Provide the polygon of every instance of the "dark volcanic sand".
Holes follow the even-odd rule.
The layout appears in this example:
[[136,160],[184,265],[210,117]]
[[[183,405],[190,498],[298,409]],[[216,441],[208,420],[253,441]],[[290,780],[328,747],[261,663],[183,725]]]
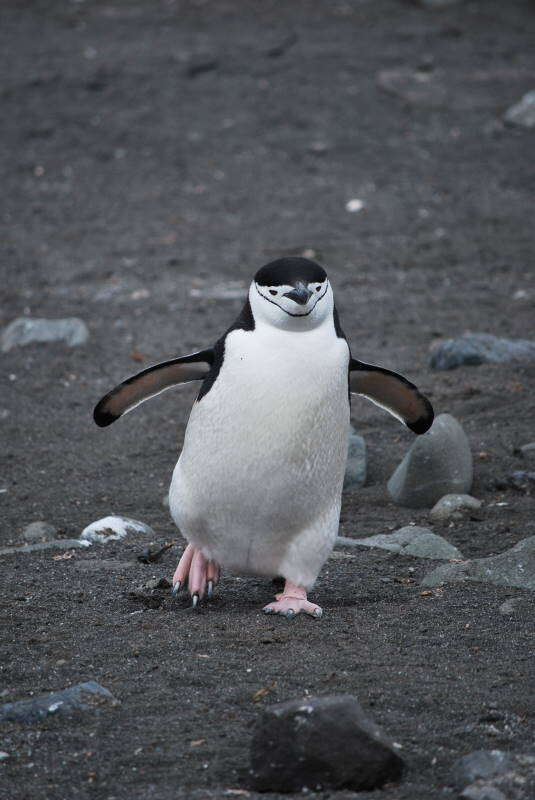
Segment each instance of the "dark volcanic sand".
[[[502,126],[501,113],[535,85],[535,6],[530,2],[468,2],[434,13],[402,1],[214,2],[3,0],[0,12],[0,73],[2,77],[2,327],[19,315],[84,318],[92,334],[86,346],[34,345],[2,355],[0,408],[4,458],[1,545],[19,541],[22,528],[33,520],[48,520],[67,538],[113,511],[151,523],[161,544],[178,536],[162,503],[196,390],[170,391],[104,431],[94,427],[90,411],[101,394],[143,365],[211,344],[237,314],[241,301],[192,297],[190,291],[230,281],[248,282],[256,268],[275,257],[312,250],[328,268],[354,356],[402,371],[430,395],[437,411],[451,411],[465,426],[475,457],[474,494],[485,502],[480,519],[437,530],[472,557],[500,552],[535,532],[532,499],[513,491],[497,492],[493,481],[524,465],[512,449],[533,439],[533,365],[485,366],[432,374],[427,353],[432,340],[470,330],[533,338],[533,131]],[[529,751],[533,737],[533,622],[527,592],[481,585],[451,585],[422,597],[419,580],[435,563],[365,549],[329,561],[312,595],[326,610],[322,622],[300,617],[291,623],[259,613],[274,591],[269,581],[225,577],[216,601],[196,612],[162,592],[156,602],[128,597],[134,588],[153,576],[171,577],[181,544],[152,566],[135,562],[146,543],[135,537],[57,561],[48,553],[2,557],[3,703],[95,678],[114,693],[122,705],[102,713],[48,721],[27,729],[8,727],[0,747],[11,756],[0,764],[0,798],[8,800],[87,797],[126,800],[222,797],[227,789],[246,789],[251,726],[263,705],[304,694],[353,693],[402,748],[408,767],[403,783],[365,796],[412,800],[443,797],[453,760],[477,748]],[[385,492],[385,482],[413,439],[396,421],[365,401],[353,403],[353,422],[368,441],[368,486],[344,503],[341,532],[347,536],[371,535],[412,522],[427,524],[427,512],[394,507]],[[379,70],[418,69],[416,102],[388,93],[377,84]],[[506,598],[526,597],[511,617],[497,611]],[[366,202],[364,211],[349,214],[344,205],[354,197]],[[347,798],[351,792],[325,792],[320,797]],[[383,582],[383,578],[413,578],[415,583]]]

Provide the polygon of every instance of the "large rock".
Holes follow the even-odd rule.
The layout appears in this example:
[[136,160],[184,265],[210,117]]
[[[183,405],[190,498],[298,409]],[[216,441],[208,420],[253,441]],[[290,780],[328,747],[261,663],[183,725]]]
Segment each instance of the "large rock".
[[410,556],[433,559],[442,559],[463,558],[462,553],[454,546],[441,537],[435,534],[428,529],[417,526],[406,526],[393,533],[387,534],[381,534],[361,539],[349,539],[345,537],[337,537],[337,543],[350,546],[358,545],[366,547],[375,547]]
[[366,445],[364,439],[352,427],[349,436],[348,456],[344,480],[343,489],[345,492],[352,491],[363,486],[366,480],[366,471],[367,467],[366,456]]
[[4,353],[17,346],[23,346],[33,343],[45,343],[63,341],[70,347],[85,344],[89,337],[89,332],[85,323],[79,318],[50,319],[22,317],[14,320],[4,330],[1,337],[1,348]]
[[294,700],[268,707],[257,722],[251,749],[251,773],[254,786],[258,791],[287,792],[300,792],[305,788],[348,788],[356,790],[372,790],[388,782],[400,780],[403,768],[403,761],[393,748],[393,744],[373,721],[364,712],[355,697],[344,695]]
[[497,337],[490,334],[466,334],[456,339],[447,339],[434,348],[430,362],[432,368],[438,370],[447,370],[466,365],[479,365],[485,363],[500,363],[514,361],[535,361],[535,341],[519,339],[513,340]]
[[388,490],[393,500],[399,505],[415,508],[430,508],[446,494],[464,494],[469,492],[472,484],[473,476],[472,456],[467,438],[460,423],[450,414],[441,414],[436,417],[430,430],[416,439],[388,482]]
[[425,577],[422,582],[423,586],[435,586],[445,583],[454,583],[467,581],[480,582],[535,590],[535,535],[521,541],[511,549],[495,556],[439,566]]
[[461,520],[466,514],[476,510],[482,506],[481,501],[469,495],[463,494],[447,494],[440,499],[433,507],[430,512],[430,518],[436,522],[443,522],[451,520]]
[[508,123],[524,127],[531,128],[535,127],[535,91],[532,90],[523,96],[520,101],[509,108],[504,115],[504,120]]
[[119,516],[108,516],[92,523],[84,528],[80,536],[80,540],[92,543],[106,543],[113,540],[120,540],[126,537],[130,533],[142,533],[151,536],[155,536],[154,530],[149,526],[142,522],[125,517]]
[[48,717],[68,714],[77,711],[98,710],[104,706],[114,705],[118,702],[108,690],[94,681],[88,681],[61,691],[55,692],[43,697],[37,697],[6,704],[0,707],[0,722],[11,722],[29,724],[40,721]]

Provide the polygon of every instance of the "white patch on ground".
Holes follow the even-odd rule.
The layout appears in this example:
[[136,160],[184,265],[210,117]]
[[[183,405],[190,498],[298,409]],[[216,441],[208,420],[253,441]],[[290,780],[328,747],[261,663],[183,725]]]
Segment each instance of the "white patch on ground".
[[154,531],[149,526],[142,522],[121,516],[108,516],[92,523],[83,530],[79,538],[83,541],[102,543],[106,543],[113,540],[120,540],[126,537],[128,533],[136,532],[145,534],[154,535]]
[[345,207],[348,212],[353,213],[358,213],[363,209],[365,205],[364,201],[359,199],[355,198],[347,202]]

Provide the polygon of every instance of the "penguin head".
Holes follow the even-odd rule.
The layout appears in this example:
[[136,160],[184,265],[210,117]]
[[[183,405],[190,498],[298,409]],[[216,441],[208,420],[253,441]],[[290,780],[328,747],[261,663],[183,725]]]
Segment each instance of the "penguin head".
[[332,290],[325,271],[320,265],[309,259],[298,257],[287,257],[271,262],[260,269],[254,277],[249,292],[249,299],[255,320],[265,322],[276,327],[291,330],[304,330],[316,327],[333,313],[334,300]]

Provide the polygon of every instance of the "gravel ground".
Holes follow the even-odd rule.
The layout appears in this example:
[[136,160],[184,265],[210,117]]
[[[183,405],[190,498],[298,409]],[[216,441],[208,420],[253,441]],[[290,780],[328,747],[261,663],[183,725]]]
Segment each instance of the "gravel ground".
[[[496,554],[535,533],[532,496],[496,487],[511,470],[527,468],[514,449],[533,440],[534,364],[485,365],[435,373],[429,367],[429,348],[440,339],[469,331],[532,339],[535,290],[533,263],[533,130],[503,124],[503,113],[535,86],[534,3],[473,0],[435,11],[403,0],[186,1],[160,0],[4,0],[0,13],[0,62],[2,110],[1,327],[19,316],[81,318],[90,330],[88,343],[72,348],[60,343],[27,345],[2,354],[0,425],[4,433],[0,547],[20,543],[23,527],[39,519],[55,525],[60,537],[75,538],[89,522],[115,512],[145,521],[155,529],[154,546],[177,540],[155,565],[136,560],[148,543],[142,534],[55,560],[52,551],[3,556],[1,695],[5,703],[95,679],[113,693],[121,705],[32,725],[3,727],[0,796],[9,800],[91,798],[130,800],[256,796],[248,781],[248,752],[252,726],[263,705],[307,694],[352,693],[401,747],[407,770],[401,784],[358,796],[402,800],[456,796],[450,785],[454,759],[483,747],[531,753],[533,745],[533,611],[527,591],[481,584],[448,585],[422,595],[421,578],[438,563],[375,550],[341,550],[326,566],[311,597],[324,607],[324,620],[266,618],[259,610],[274,593],[269,581],[226,576],[212,605],[194,612],[163,590],[138,589],[152,577],[170,579],[183,544],[162,503],[196,391],[186,387],[148,403],[109,429],[98,430],[90,419],[94,402],[118,381],[150,363],[210,345],[235,318],[251,275],[265,262],[286,254],[310,254],[328,267],[343,324],[356,357],[403,372],[430,397],[437,411],[454,414],[468,434],[476,468],[472,493],[484,502],[475,518],[434,529],[470,558]],[[386,493],[386,482],[414,438],[370,403],[353,402],[353,424],[366,440],[369,458],[367,485],[344,501],[340,534],[362,538],[413,523],[429,526],[428,511],[395,507]],[[511,615],[498,612],[504,600],[519,597]],[[340,800],[357,795],[340,790],[315,795]]]

